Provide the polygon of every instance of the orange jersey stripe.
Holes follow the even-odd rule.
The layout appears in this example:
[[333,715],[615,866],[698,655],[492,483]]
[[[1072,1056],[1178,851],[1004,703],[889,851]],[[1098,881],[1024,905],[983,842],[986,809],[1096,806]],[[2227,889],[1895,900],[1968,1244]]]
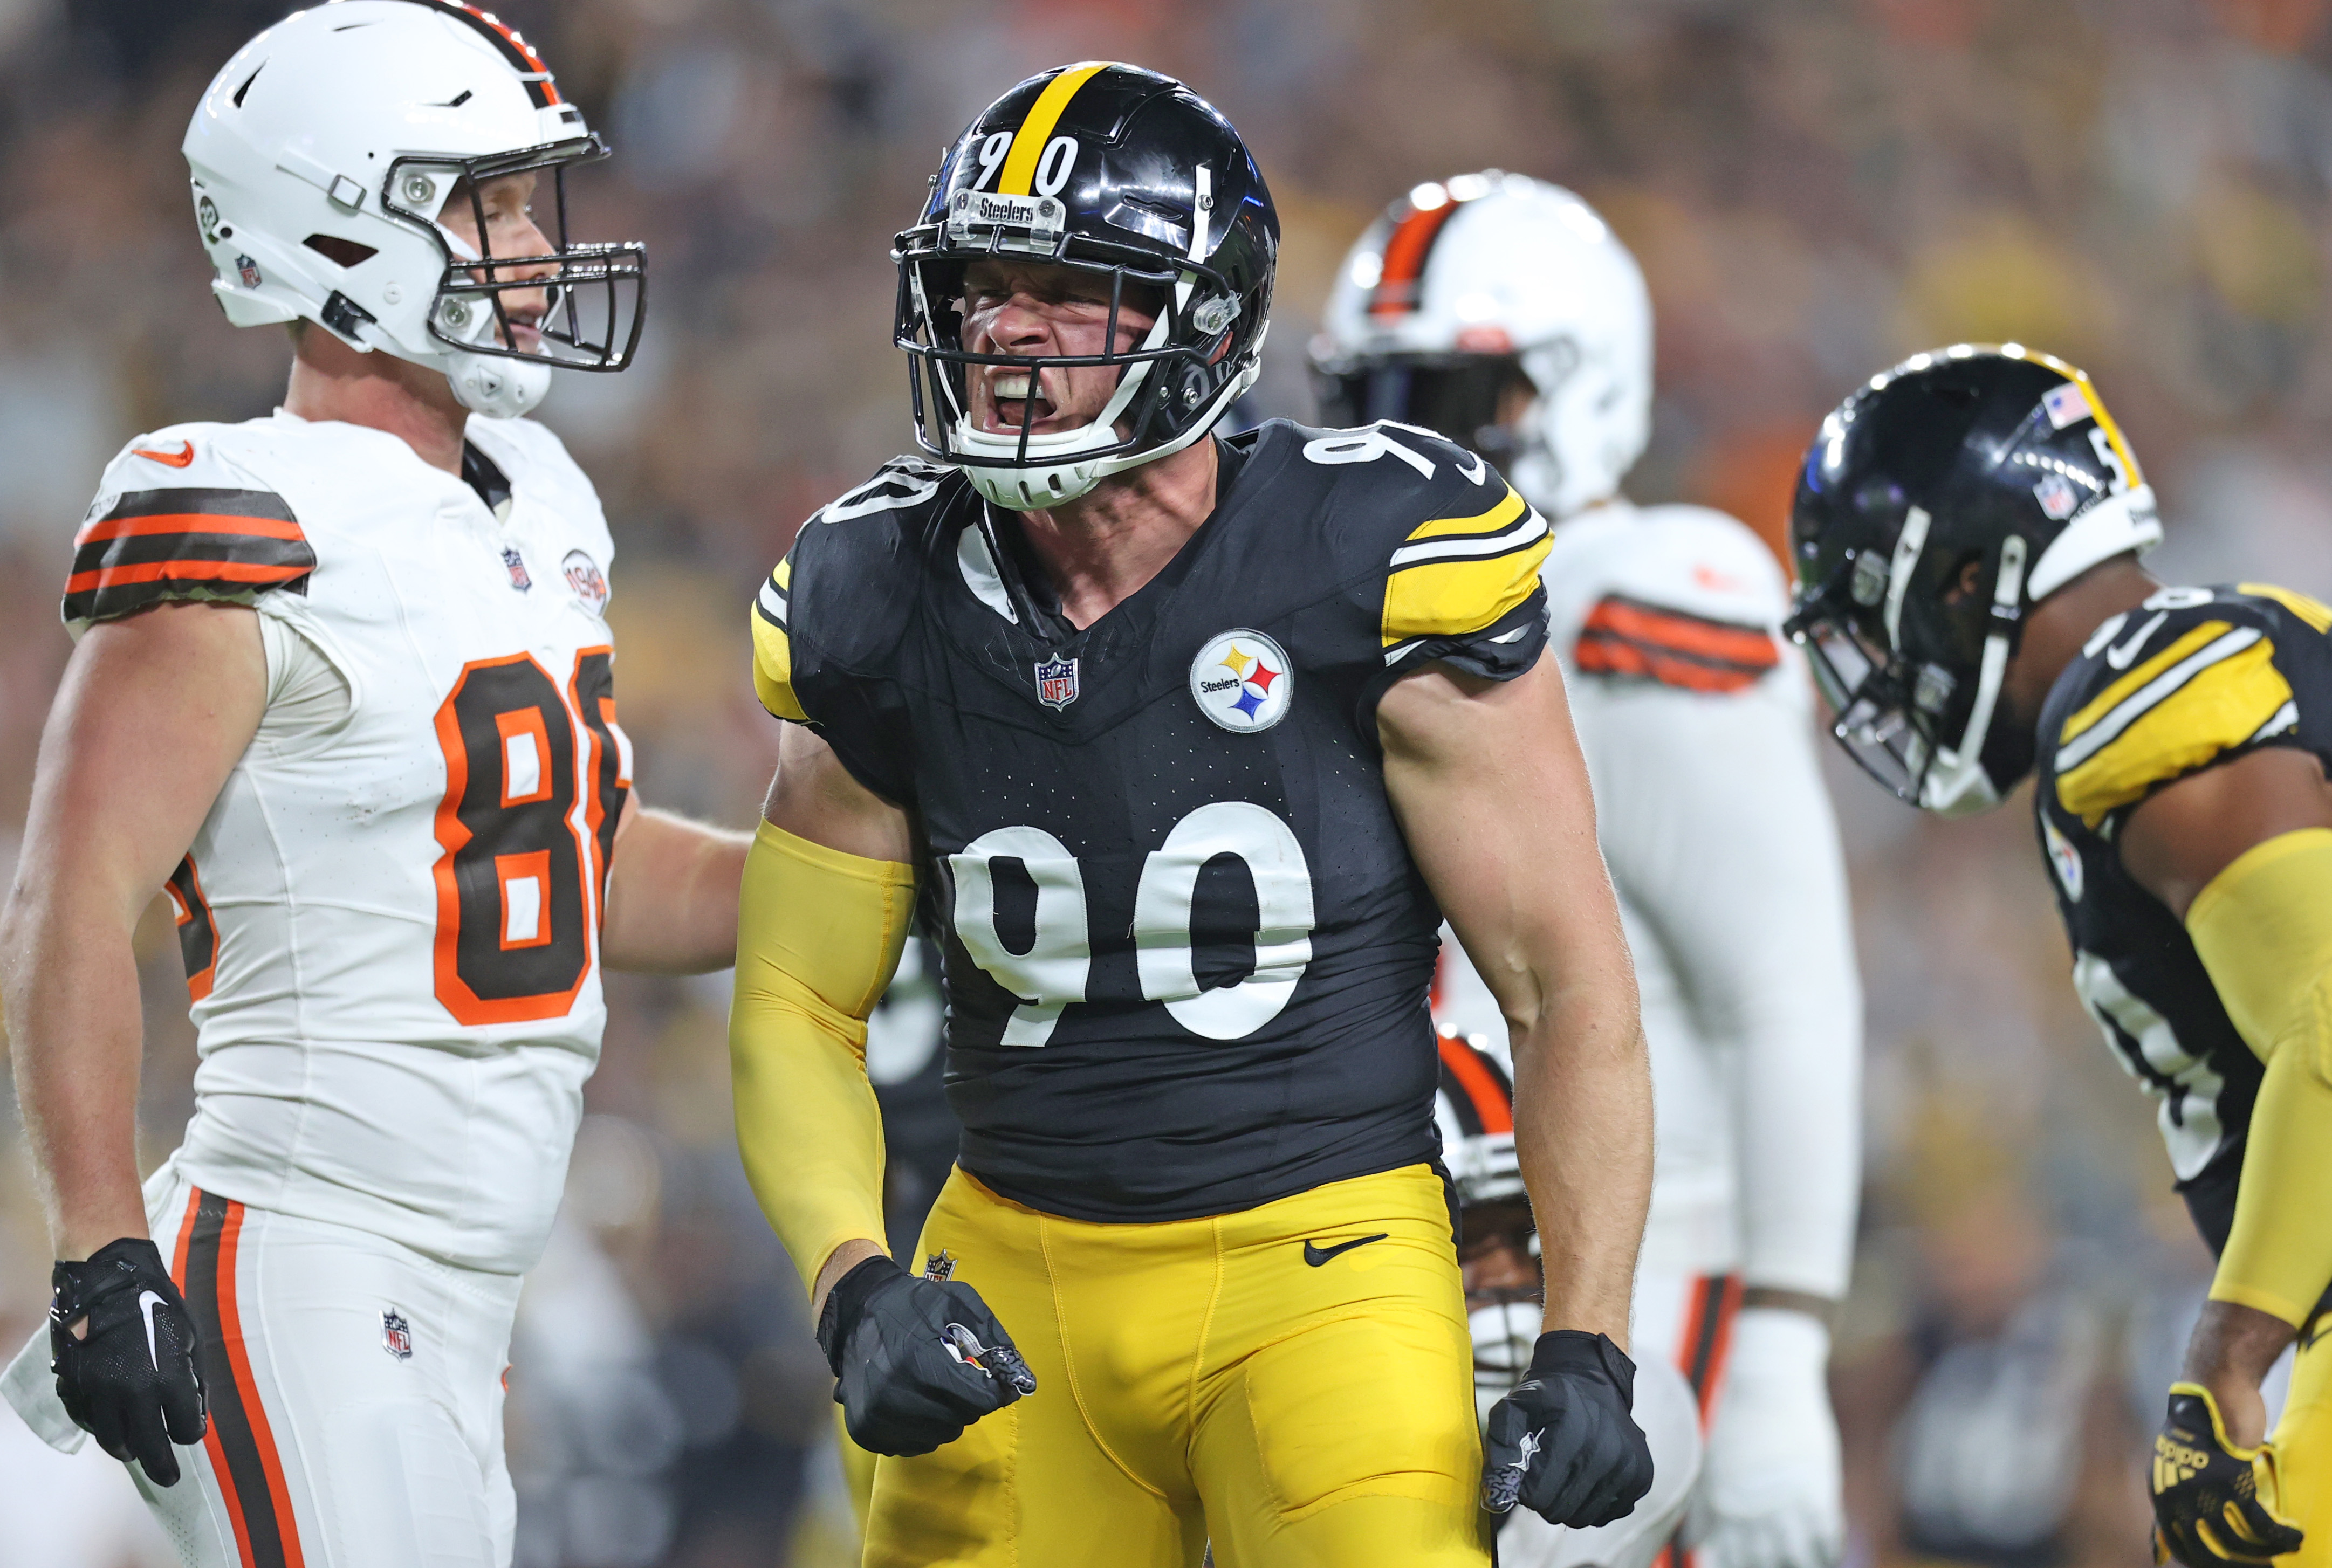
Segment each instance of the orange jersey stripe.
[[207,513],[175,513],[96,520],[75,535],[75,546],[124,537],[184,532],[240,534],[298,541],[306,537],[298,523],[279,519]]
[[[236,1267],[240,1233],[245,1211],[243,1204],[229,1201],[221,1234],[218,1269],[218,1316],[225,1346],[244,1399],[244,1413],[262,1461],[269,1496],[253,1501],[263,1504],[273,1514],[287,1568],[303,1568],[303,1559],[283,1471],[260,1393],[253,1376],[239,1316]],[[238,1539],[245,1539],[246,1527],[237,1509]]]
[[1486,1134],[1513,1132],[1512,1107],[1505,1094],[1469,1046],[1454,1036],[1438,1036],[1439,1053],[1442,1062],[1466,1090]]
[[1690,690],[1713,693],[1735,693],[1755,683],[1761,673],[1735,667],[1716,667],[1648,650],[1638,645],[1617,640],[1582,636],[1575,654],[1577,665],[1583,673],[1646,676],[1666,684]]
[[314,569],[306,564],[281,565],[190,559],[106,567],[72,576],[66,584],[66,593],[72,594],[131,584],[167,579],[193,581],[215,580],[258,584],[282,582],[309,575]]
[[1780,654],[1771,635],[1760,629],[1634,604],[1609,597],[1599,603],[1585,619],[1585,630],[1611,632],[1633,640],[1656,644],[1677,652],[1765,669],[1778,665]]

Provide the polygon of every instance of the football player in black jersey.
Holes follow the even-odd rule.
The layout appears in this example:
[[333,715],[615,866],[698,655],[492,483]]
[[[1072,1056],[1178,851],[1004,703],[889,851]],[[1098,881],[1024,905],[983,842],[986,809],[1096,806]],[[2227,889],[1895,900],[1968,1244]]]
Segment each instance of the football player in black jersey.
[[[2073,950],[2075,986],[2124,1064],[2155,1095],[2179,1189],[2220,1264],[2152,1456],[2157,1549],[2194,1568],[2279,1558],[2331,1563],[2332,1360],[2319,1337],[2332,1277],[2332,607],[2268,584],[2165,588],[2137,564],[2161,531],[2135,457],[2084,373],[2025,348],[1961,346],[1916,357],[1874,378],[1830,416],[1805,460],[1792,521],[1800,595],[1792,629],[1811,655],[1848,751],[1905,800],[1949,815],[1993,805],[2027,772],[2035,774],[2039,836]],[[2270,1440],[2259,1384],[2295,1337],[2300,1344],[2288,1405]]]
[[[1223,1565],[1485,1563],[1477,1495],[1582,1525],[1624,1515],[1651,1478],[1629,1406],[1628,1289],[1649,1183],[1649,1085],[1630,969],[1544,620],[1544,522],[1481,460],[1422,431],[1268,426],[1225,442],[1209,432],[1255,374],[1270,302],[1277,221],[1237,132],[1180,82],[1120,64],[1047,72],[999,99],[949,150],[919,222],[898,238],[899,320],[924,457],[899,459],[809,521],[755,607],[756,687],[788,728],[745,889],[732,1039],[741,1142],[760,1201],[809,1282],[850,1432],[878,1451],[866,1563],[1196,1565],[1209,1537]],[[1438,1064],[1426,994],[1445,910],[1513,1020],[1520,1160],[1542,1221],[1548,1292],[1533,1372],[1477,1435],[1467,1325],[1432,1115]],[[859,1056],[865,1017],[917,913],[941,944],[960,1160],[925,1228],[920,1278],[881,1255],[880,1132]]]

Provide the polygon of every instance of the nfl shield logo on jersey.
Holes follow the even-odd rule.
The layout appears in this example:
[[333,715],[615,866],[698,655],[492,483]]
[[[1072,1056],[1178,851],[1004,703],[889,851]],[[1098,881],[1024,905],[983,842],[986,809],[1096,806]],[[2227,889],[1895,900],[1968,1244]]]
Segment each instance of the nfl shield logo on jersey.
[[414,1352],[414,1343],[409,1324],[393,1308],[382,1312],[382,1341],[385,1351],[398,1361],[410,1361]]
[[1079,661],[1075,658],[1038,661],[1034,667],[1040,703],[1056,710],[1063,709],[1076,699],[1079,690]]
[[502,552],[502,559],[508,570],[512,588],[521,592],[530,590],[532,583],[522,556],[515,548],[505,548]]
[[1189,669],[1189,690],[1202,712],[1219,726],[1239,733],[1268,729],[1283,718],[1291,703],[1294,681],[1290,662],[1276,641],[1250,628],[1237,628],[1218,635],[1201,647]]

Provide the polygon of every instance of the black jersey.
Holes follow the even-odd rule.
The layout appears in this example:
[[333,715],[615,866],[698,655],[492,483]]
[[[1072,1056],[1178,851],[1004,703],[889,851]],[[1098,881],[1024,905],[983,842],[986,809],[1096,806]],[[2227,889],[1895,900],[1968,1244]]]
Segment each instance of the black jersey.
[[1437,1056],[1426,1003],[1440,914],[1407,850],[1385,789],[1374,705],[1393,679],[1432,659],[1498,679],[1527,671],[1545,646],[1544,521],[1480,459],[1429,434],[1392,425],[1330,433],[1276,421],[1227,444],[1217,508],[1156,578],[1082,632],[1064,621],[1011,514],[989,509],[956,470],[903,458],[811,519],[760,593],[755,616],[758,689],[773,713],[814,724],[858,780],[914,817],[926,920],[943,948],[950,1099],[964,1126],[961,1165],[1004,1196],[1052,1213],[1104,1220],[1161,1220],[1232,1211],[1332,1181],[1432,1159]]
[[2123,868],[2115,839],[2129,811],[2166,783],[2266,745],[2296,747],[2332,764],[2332,608],[2281,588],[2246,583],[2233,588],[2165,589],[2101,626],[2052,687],[2040,726],[2036,799],[2040,837],[2074,954],[2074,985],[2124,1065],[2160,1102],[2159,1121],[2181,1194],[2214,1255],[2230,1233],[2251,1112],[2264,1069],[2232,1025],[2181,922]]

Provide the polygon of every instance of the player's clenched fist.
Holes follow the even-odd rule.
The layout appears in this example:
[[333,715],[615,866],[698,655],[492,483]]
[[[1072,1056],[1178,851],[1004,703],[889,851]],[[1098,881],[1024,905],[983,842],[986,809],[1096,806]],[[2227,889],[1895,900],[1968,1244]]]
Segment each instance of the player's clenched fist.
[[1646,1438],[1631,1416],[1635,1365],[1606,1335],[1565,1330],[1544,1334],[1537,1340],[1527,1378],[1492,1409],[1486,1421],[1483,1506],[1501,1515],[1520,1502],[1553,1524],[1582,1527],[1601,1525],[1627,1515],[1652,1485],[1653,1463]]
[[847,1432],[857,1445],[874,1453],[903,1457],[924,1454],[957,1438],[971,1422],[1036,1391],[1036,1381],[993,1314],[968,1284],[943,1283],[911,1275],[887,1257],[876,1257],[855,1267],[832,1287],[820,1316],[816,1337],[838,1381],[834,1399],[844,1406]]
[[53,1372],[66,1413],[116,1459],[139,1461],[155,1485],[173,1486],[181,1475],[172,1443],[190,1445],[203,1439],[206,1420],[204,1395],[195,1361],[196,1327],[151,1239],[124,1238],[109,1244],[84,1261],[55,1263],[50,1318]]
[[2243,1450],[2230,1444],[2213,1396],[2198,1383],[2174,1383],[2165,1425],[2155,1439],[2151,1490],[2156,1522],[2156,1563],[2174,1558],[2189,1568],[2227,1568],[2231,1564],[2260,1564],[2300,1548],[2303,1533],[2274,1511],[2274,1457],[2270,1447]]

